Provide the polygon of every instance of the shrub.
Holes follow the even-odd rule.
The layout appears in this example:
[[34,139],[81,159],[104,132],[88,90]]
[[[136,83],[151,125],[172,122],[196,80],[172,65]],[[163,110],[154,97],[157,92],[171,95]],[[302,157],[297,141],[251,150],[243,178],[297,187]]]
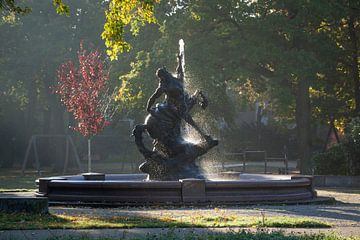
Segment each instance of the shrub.
[[348,125],[346,134],[343,142],[328,149],[327,152],[318,154],[313,157],[313,161],[315,165],[314,170],[315,174],[330,175],[360,175],[360,118],[354,118]]
[[343,147],[344,145],[344,150],[346,154],[349,167],[349,174],[352,175],[360,175],[360,118],[358,117],[359,118],[355,118],[350,122],[348,132],[349,130],[349,132],[345,141],[344,142]]
[[347,166],[346,165],[346,156],[342,144],[338,144],[330,148],[327,152],[318,154],[314,156],[313,160],[315,165],[315,174],[326,175],[346,175]]

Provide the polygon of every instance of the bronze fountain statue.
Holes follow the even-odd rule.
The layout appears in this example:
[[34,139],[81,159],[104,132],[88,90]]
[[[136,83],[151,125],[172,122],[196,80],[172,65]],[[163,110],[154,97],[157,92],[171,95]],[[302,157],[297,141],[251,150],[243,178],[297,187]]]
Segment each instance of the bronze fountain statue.
[[[145,120],[145,124],[136,125],[133,131],[135,138],[135,142],[139,151],[145,158],[145,162],[142,163],[139,168],[142,172],[149,174],[149,180],[177,180],[183,178],[203,178],[200,170],[195,161],[198,157],[204,154],[219,143],[218,141],[205,134],[194,121],[190,114],[190,110],[198,103],[203,110],[207,107],[208,101],[202,92],[198,90],[191,96],[184,90],[184,84],[183,53],[180,52],[178,56],[177,76],[175,77],[164,68],[157,69],[156,74],[159,79],[159,85],[148,101],[147,106],[148,115]],[[181,124],[182,120],[192,126],[200,135],[202,139],[199,143],[193,143],[184,140],[181,133]],[[153,151],[144,146],[142,134],[146,131],[153,140]],[[165,99],[163,103],[157,104],[153,107],[156,99],[165,94]]]

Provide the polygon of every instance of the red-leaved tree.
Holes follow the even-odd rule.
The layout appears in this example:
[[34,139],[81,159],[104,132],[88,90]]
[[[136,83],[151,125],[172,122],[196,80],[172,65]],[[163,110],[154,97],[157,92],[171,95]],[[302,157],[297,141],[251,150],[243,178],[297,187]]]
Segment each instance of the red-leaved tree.
[[72,61],[68,61],[60,65],[57,71],[57,84],[54,88],[54,92],[60,96],[61,101],[65,106],[68,112],[72,113],[78,125],[72,128],[80,133],[88,139],[88,171],[91,172],[91,137],[97,134],[103,130],[105,126],[109,125],[108,115],[107,111],[109,102],[105,101],[106,97],[107,87],[109,80],[109,71],[103,59],[101,54],[98,50],[89,52],[89,53],[84,49],[82,40],[80,43],[80,49],[78,53],[79,64],[77,68]]

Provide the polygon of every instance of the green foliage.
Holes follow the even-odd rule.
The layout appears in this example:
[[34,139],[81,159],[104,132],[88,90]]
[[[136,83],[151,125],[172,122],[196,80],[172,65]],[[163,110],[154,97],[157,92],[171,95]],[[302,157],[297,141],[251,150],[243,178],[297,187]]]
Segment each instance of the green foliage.
[[125,28],[130,26],[130,30],[132,34],[137,35],[139,31],[141,26],[143,26],[147,23],[156,23],[156,19],[154,16],[154,5],[160,1],[158,0],[111,0],[109,4],[109,9],[105,12],[106,18],[106,22],[104,25],[104,30],[101,35],[105,42],[106,47],[108,48],[107,53],[111,60],[116,60],[119,53],[130,50],[131,46],[128,42],[125,41]]
[[348,166],[348,174],[351,175],[360,175],[360,118],[358,117],[353,119],[352,120],[349,124],[348,129],[348,133],[343,144]]
[[121,83],[116,100],[119,101],[124,110],[131,111],[141,111],[141,108],[145,106],[144,91],[146,87],[145,86],[146,82],[144,82],[144,68],[148,67],[149,62],[150,58],[149,54],[142,51],[137,53],[136,62],[132,62],[130,65],[131,67],[131,71],[124,75],[120,76]]
[[360,117],[355,117],[357,118],[353,118],[351,122],[350,121],[348,128],[349,128],[348,132],[349,130],[348,136],[349,142],[352,142],[359,150],[360,148]]
[[324,153],[320,153],[314,156],[313,159],[315,166],[314,172],[315,174],[324,175],[346,175],[347,171],[346,156],[345,154],[343,145],[339,144],[332,147],[327,151]]
[[0,12],[2,16],[0,19],[0,26],[2,22],[10,24],[15,24],[17,20],[17,16],[20,15],[25,15],[31,12],[31,8],[27,7],[21,7],[17,4],[15,4],[15,0],[1,0],[0,3]]
[[[103,5],[98,1],[90,1],[80,0],[70,2],[73,10],[68,18],[57,15],[54,10],[53,1],[45,0],[41,1],[32,0],[26,2],[27,6],[33,10],[31,14],[16,16],[17,21],[13,24],[4,24],[0,25],[3,40],[0,54],[0,135],[4,136],[0,142],[3,147],[7,146],[5,150],[0,149],[0,164],[10,166],[15,163],[19,163],[23,161],[26,148],[31,134],[63,134],[67,129],[64,124],[69,125],[63,117],[64,111],[55,96],[51,94],[51,87],[55,82],[56,67],[66,59],[76,56],[79,41],[85,38],[95,46],[100,48],[102,41],[100,36],[104,19],[102,17],[104,12]],[[42,168],[57,161],[62,162],[63,143],[56,143],[51,139],[50,141],[40,141],[39,145],[44,146],[43,150],[39,152]],[[30,153],[30,162],[33,159]]]
[[[119,54],[125,51],[129,51],[131,49],[131,45],[125,40],[126,36],[126,28],[130,27],[130,31],[134,36],[138,35],[140,28],[146,24],[157,23],[157,21],[154,15],[154,6],[160,2],[160,0],[110,0],[109,3],[108,10],[105,11],[106,21],[104,24],[104,30],[101,35],[102,39],[105,40],[105,44],[108,49],[107,52],[111,60],[117,60]],[[3,16],[3,21],[10,22],[14,22],[14,14],[26,14],[31,12],[31,8],[27,7],[19,7],[14,0],[5,0],[0,2],[0,10],[3,12],[8,12],[8,16]],[[62,15],[70,16],[70,6],[62,1],[64,0],[53,0],[53,5],[55,6],[57,14]]]
[[16,4],[15,5],[15,0],[1,0],[0,3],[0,9],[3,13],[12,14],[20,14],[22,15],[27,14],[31,12],[31,8],[27,7],[21,7]]
[[[134,36],[138,35],[140,28],[147,24],[158,23],[154,15],[154,6],[160,2],[160,0],[110,0],[108,4],[108,8],[105,12],[106,21],[104,24],[104,29],[101,35],[102,39],[105,40],[105,44],[107,48],[107,53],[111,60],[117,60],[119,54],[125,51],[129,51],[131,48],[131,44],[126,40],[127,36],[126,32],[128,27],[130,27],[130,31]],[[53,0],[54,6],[56,6],[56,12],[61,15],[70,15],[70,8],[68,5],[64,4],[62,0]]]
[[62,0],[53,0],[53,3],[56,8],[56,12],[57,14],[69,16],[70,14],[70,7],[68,5],[64,4]]
[[[297,106],[297,95],[300,83],[307,82],[309,87],[313,121],[325,122],[331,117],[346,119],[354,108],[354,88],[352,62],[353,47],[349,39],[349,17],[355,15],[355,31],[359,31],[359,1],[306,1],[260,0],[256,1],[220,0],[188,0],[184,1],[134,0],[84,1],[46,0],[42,1],[32,0],[26,4],[35,11],[25,16],[16,13],[27,12],[16,8],[13,0],[3,0],[1,9],[10,24],[1,24],[1,31],[4,37],[0,60],[1,102],[0,111],[2,128],[8,128],[5,111],[16,117],[16,129],[21,133],[31,129],[42,131],[41,124],[46,120],[45,113],[54,111],[52,100],[48,96],[48,90],[53,78],[54,67],[66,57],[72,55],[80,38],[88,39],[98,47],[104,39],[110,59],[116,59],[121,52],[133,49],[112,65],[113,74],[121,77],[119,101],[124,107],[124,113],[133,116],[140,114],[147,99],[156,85],[155,68],[166,65],[170,71],[175,68],[175,54],[177,50],[177,42],[181,37],[185,40],[186,70],[186,87],[191,92],[197,88],[202,89],[210,98],[209,110],[212,115],[211,119],[215,124],[218,118],[224,118],[231,128],[235,116],[240,111],[250,110],[255,102],[269,102],[267,109],[278,124],[294,123]],[[38,125],[25,124],[24,116],[34,116]],[[66,19],[55,15],[54,4],[58,13],[68,15]],[[358,154],[353,151],[346,151],[351,155]],[[52,115],[50,119],[60,119]]]
[[355,118],[348,124],[348,131],[342,143],[339,144],[332,147],[324,153],[321,153],[314,156],[313,159],[315,166],[315,174],[328,175],[360,175],[360,118]]

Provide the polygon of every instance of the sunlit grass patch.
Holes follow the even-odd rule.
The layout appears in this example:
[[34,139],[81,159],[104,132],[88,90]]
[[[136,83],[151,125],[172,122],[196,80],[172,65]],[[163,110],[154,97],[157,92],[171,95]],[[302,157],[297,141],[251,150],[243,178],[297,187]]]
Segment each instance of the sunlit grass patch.
[[[187,217],[182,217],[180,220],[183,222],[190,223],[194,226],[199,227],[268,227],[301,228],[328,228],[332,226],[327,223],[316,220],[308,218],[298,218],[278,216],[264,217],[249,216],[225,215],[226,214],[218,216],[198,215]],[[179,219],[174,218],[178,221]]]
[[222,216],[197,215],[191,216],[171,216],[167,215],[158,217],[152,216],[118,216],[104,217],[82,216],[76,216],[49,214],[34,214],[16,213],[10,214],[0,213],[0,229],[4,230],[9,229],[77,229],[104,228],[166,228],[179,227],[183,228],[194,227],[202,228],[209,227],[264,227],[307,228],[327,228],[332,227],[327,223],[307,218],[280,217],[280,216],[262,218],[260,217],[246,217],[233,215],[231,216],[226,215]]
[[[295,235],[287,235],[281,232],[274,232],[270,233],[264,232],[255,232],[255,233],[243,231],[239,232],[227,233],[221,233],[205,234],[199,235],[195,233],[184,235],[179,235],[175,234],[171,229],[167,234],[158,235],[149,235],[141,237],[133,238],[129,238],[132,240],[182,240],[359,240],[359,238],[353,237],[342,237],[338,235],[332,234]],[[93,239],[102,240],[115,240],[115,238],[93,238],[85,236],[81,237],[78,236],[74,237],[70,237],[55,237],[47,239],[49,240],[95,240]]]
[[7,188],[0,188],[0,193],[15,192],[33,192],[37,190],[38,189],[32,188],[9,188],[11,189]]

